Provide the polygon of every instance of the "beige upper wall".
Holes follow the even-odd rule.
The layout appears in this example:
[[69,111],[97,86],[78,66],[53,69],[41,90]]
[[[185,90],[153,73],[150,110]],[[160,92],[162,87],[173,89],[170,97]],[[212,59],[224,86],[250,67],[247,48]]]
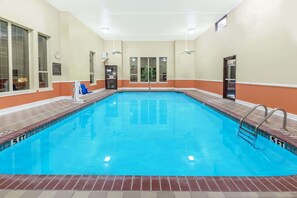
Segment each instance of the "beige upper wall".
[[90,51],[95,52],[94,61],[94,66],[95,80],[104,80],[104,69],[103,64],[101,61],[101,55],[104,49],[104,41],[96,34],[88,28],[70,13],[65,12],[61,14],[61,37],[64,39],[61,39],[61,53],[64,57],[63,62],[65,68],[65,76],[68,72],[68,80],[73,80],[90,81],[90,68],[89,55]]
[[[196,52],[189,55],[189,54],[182,53],[185,49],[186,48],[185,43],[185,41],[175,41],[175,79],[178,80],[194,80],[195,78],[195,62]],[[195,51],[195,41],[188,41],[188,50]]]
[[197,52],[196,61],[196,79],[200,79],[217,80],[222,81],[223,73],[223,58],[234,55],[237,55],[237,82],[273,83],[280,84],[297,84],[297,80],[296,76],[297,70],[297,58],[296,54],[297,48],[297,27],[295,23],[297,16],[296,8],[297,4],[297,0],[275,0],[271,1],[263,0],[244,0],[239,6],[228,14],[228,26],[219,32],[215,32],[214,26],[196,40],[196,48]]

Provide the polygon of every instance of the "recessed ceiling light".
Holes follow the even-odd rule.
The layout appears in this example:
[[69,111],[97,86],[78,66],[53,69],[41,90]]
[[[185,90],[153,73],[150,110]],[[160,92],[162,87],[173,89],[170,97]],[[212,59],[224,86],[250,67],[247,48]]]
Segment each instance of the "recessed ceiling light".
[[109,28],[102,28],[102,31],[107,34],[111,31],[110,30]]
[[189,28],[188,31],[189,34],[193,34],[196,30],[195,28]]

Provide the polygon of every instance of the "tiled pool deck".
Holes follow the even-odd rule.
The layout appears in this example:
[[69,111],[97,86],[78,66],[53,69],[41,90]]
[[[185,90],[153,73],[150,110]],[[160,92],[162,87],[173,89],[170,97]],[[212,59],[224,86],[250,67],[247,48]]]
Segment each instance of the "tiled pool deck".
[[[9,193],[24,193],[39,192],[38,196],[42,196],[41,190],[51,190],[49,194],[61,190],[66,190],[74,197],[78,193],[74,191],[92,191],[103,195],[98,197],[140,197],[140,194],[148,193],[148,197],[154,197],[158,196],[167,197],[181,197],[179,193],[184,193],[185,197],[203,197],[279,197],[277,195],[284,197],[297,197],[297,180],[297,175],[282,177],[151,177],[129,176],[93,176],[73,175],[75,176],[63,175],[56,176],[48,175],[0,175],[0,190],[0,198],[2,193],[9,195]],[[32,108],[0,116],[0,145],[0,149],[4,149],[10,145],[10,140],[32,130],[31,135],[39,131],[34,129],[53,121],[57,121],[68,114],[76,111],[116,92],[117,91],[106,90],[101,92],[95,93],[84,97],[86,103],[82,104],[75,104],[68,100],[63,100]],[[239,119],[252,108],[234,102],[234,101],[222,99],[197,91],[182,91],[186,94],[203,102],[208,105],[213,107],[226,114],[230,115],[234,118]],[[286,146],[288,150],[296,153],[297,141],[297,121],[288,120],[288,132],[284,133],[280,131],[282,117],[274,116],[261,128],[276,137],[288,143]],[[252,126],[263,117],[263,111],[257,111],[254,115],[249,117],[248,121]],[[135,191],[135,195],[124,195],[130,191]],[[172,192],[163,196],[161,191],[167,192]],[[57,196],[62,192],[58,192],[53,196]],[[6,190],[20,190],[10,192]],[[215,191],[218,194],[210,194]],[[91,192],[87,195],[92,197]],[[24,191],[22,190],[35,190],[33,191]],[[243,193],[250,193],[248,196]],[[209,192],[204,194],[201,192]]]

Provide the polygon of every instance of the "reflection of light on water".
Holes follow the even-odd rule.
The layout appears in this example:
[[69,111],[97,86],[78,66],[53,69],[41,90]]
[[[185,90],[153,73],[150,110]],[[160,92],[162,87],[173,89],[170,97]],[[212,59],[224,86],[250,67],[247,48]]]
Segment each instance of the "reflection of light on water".
[[112,103],[115,105],[118,103],[114,102]]
[[106,156],[104,159],[104,162],[108,163],[111,159],[110,156]]
[[194,161],[194,159],[195,161],[194,156],[188,156],[188,160],[190,161]]

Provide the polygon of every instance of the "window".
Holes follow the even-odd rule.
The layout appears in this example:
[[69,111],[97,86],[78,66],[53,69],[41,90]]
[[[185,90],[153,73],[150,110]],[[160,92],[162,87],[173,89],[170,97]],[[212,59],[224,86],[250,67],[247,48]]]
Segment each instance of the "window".
[[8,51],[8,24],[2,21],[0,21],[0,92],[5,92],[9,91],[9,70]]
[[156,71],[157,65],[156,61],[158,59],[155,57],[145,58],[147,57],[141,57],[141,82],[148,82],[148,78],[150,82],[156,82]]
[[141,63],[141,72],[140,70],[141,74],[141,82],[148,82],[148,58],[141,57],[140,59]]
[[95,81],[94,76],[94,58],[95,52],[90,51],[89,55],[90,67],[90,82],[92,85]]
[[130,82],[138,82],[138,58],[136,57],[130,57]]
[[162,82],[166,82],[167,80],[167,57],[160,57],[159,60],[159,81]]
[[39,88],[47,88],[48,86],[48,72],[47,55],[47,37],[40,35],[38,35],[38,53],[39,77]]
[[13,89],[14,91],[23,90],[29,89],[29,56],[28,35],[28,30],[18,27],[14,25],[11,25],[11,29],[12,49],[12,57]]
[[225,16],[218,21],[215,25],[216,27],[216,31],[220,31],[222,29],[227,26],[227,15]]
[[157,62],[157,58],[155,57],[151,58],[149,58],[149,70],[150,82],[156,82],[156,78]]

